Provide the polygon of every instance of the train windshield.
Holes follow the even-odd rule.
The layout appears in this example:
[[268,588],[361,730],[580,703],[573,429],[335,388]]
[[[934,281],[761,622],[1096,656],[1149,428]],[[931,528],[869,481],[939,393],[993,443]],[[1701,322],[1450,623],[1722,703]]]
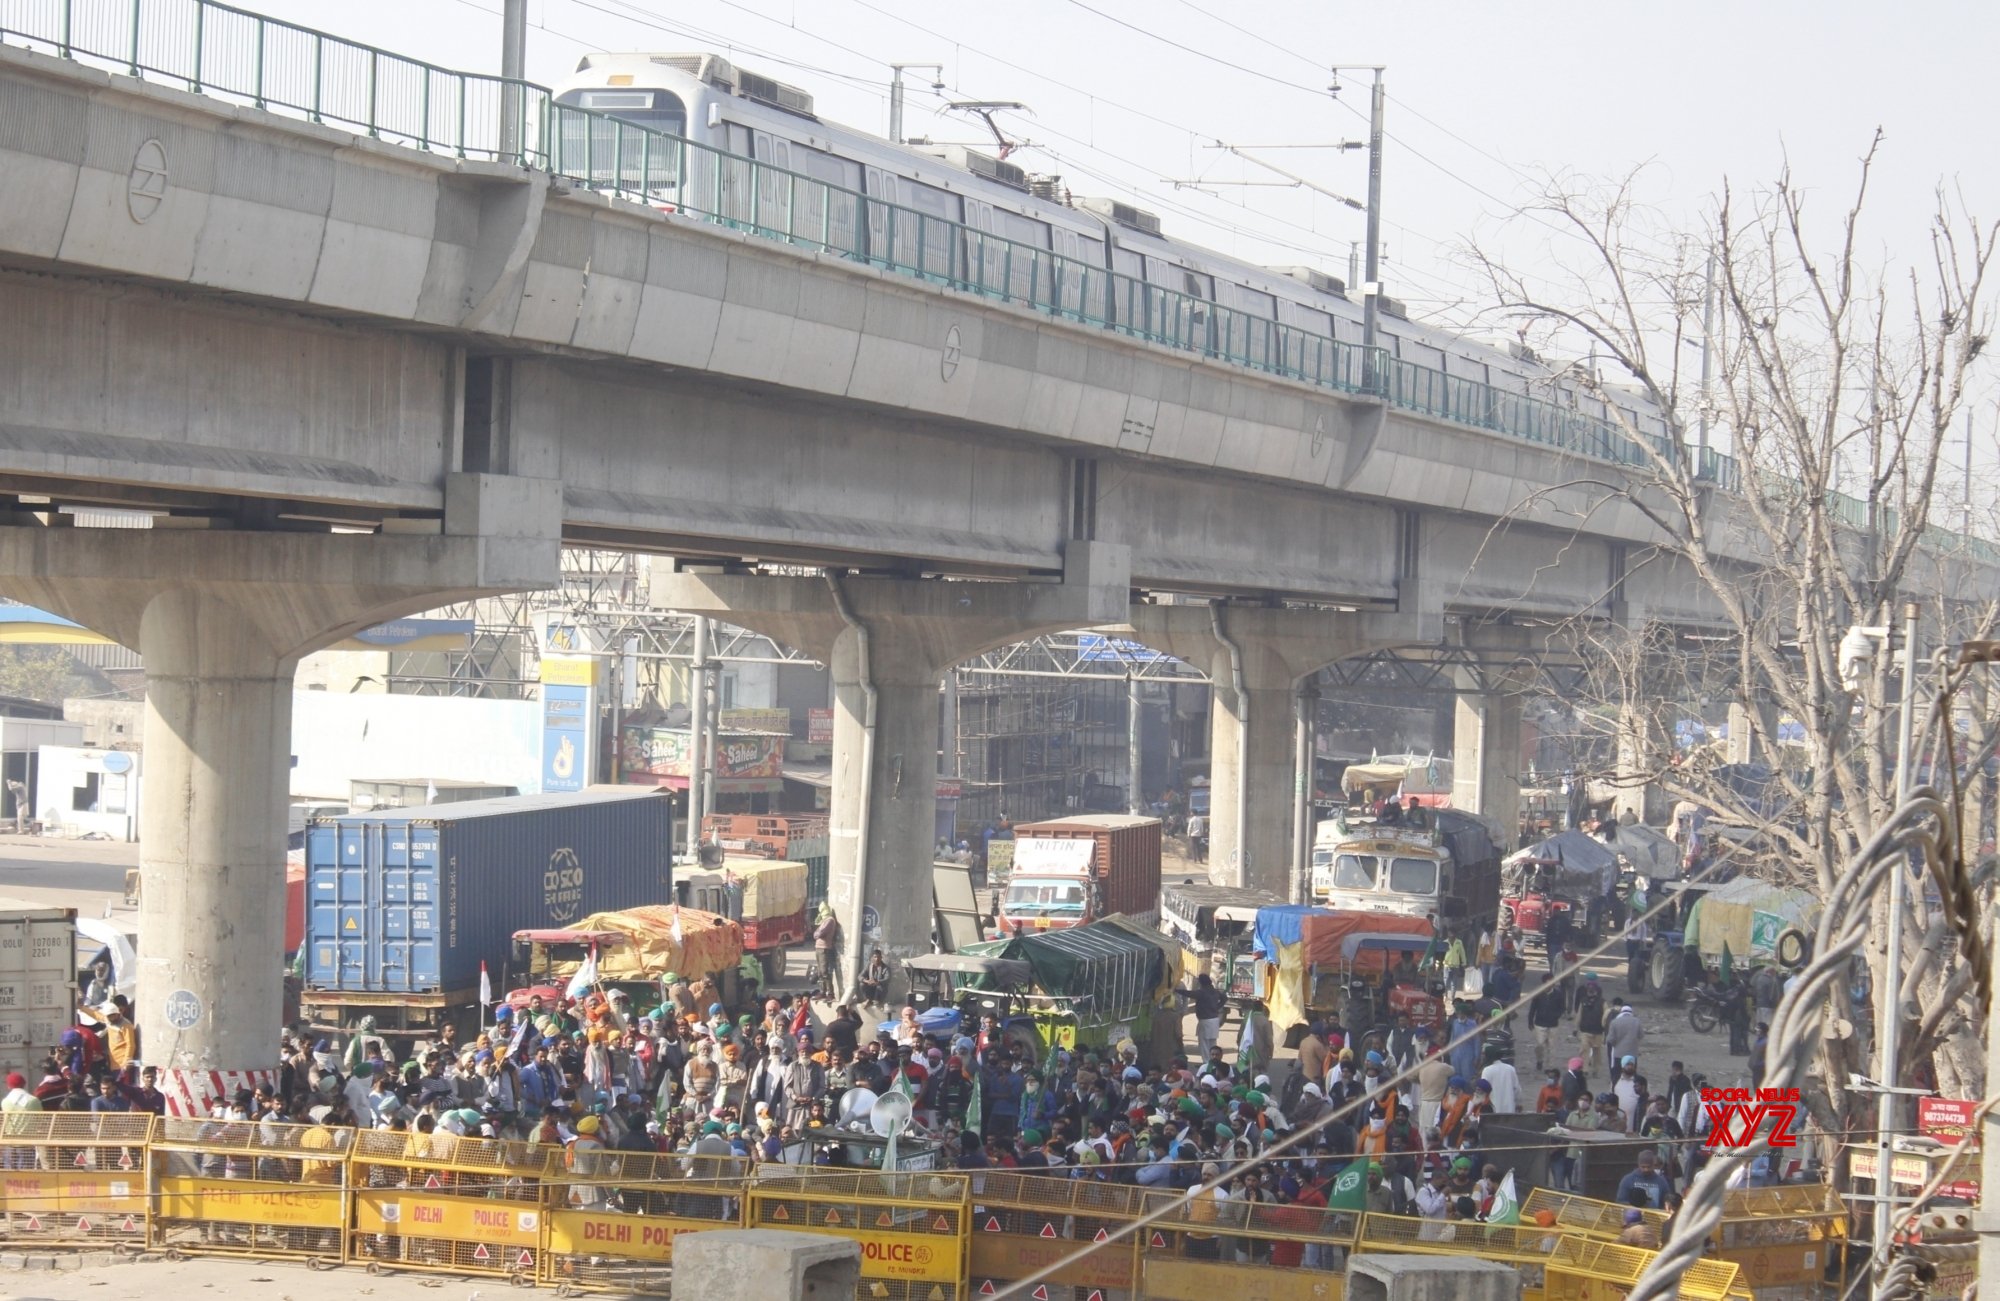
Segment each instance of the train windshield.
[[685,135],[687,120],[685,105],[679,96],[669,91],[653,89],[598,89],[571,90],[558,97],[558,104],[587,109],[674,135]]

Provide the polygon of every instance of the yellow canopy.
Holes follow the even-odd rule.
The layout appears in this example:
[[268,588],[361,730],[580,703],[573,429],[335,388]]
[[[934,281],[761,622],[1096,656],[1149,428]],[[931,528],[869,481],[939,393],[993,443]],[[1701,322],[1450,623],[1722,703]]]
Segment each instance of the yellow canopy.
[[806,903],[807,867],[803,862],[737,858],[725,858],[723,868],[742,883],[743,917],[752,919],[781,918],[802,912]]
[[[689,976],[717,974],[736,967],[743,953],[740,925],[713,913],[683,907],[678,910],[682,938],[676,942],[673,933],[675,908],[663,905],[650,905],[626,910],[591,914],[573,925],[575,931],[614,931],[625,937],[625,943],[609,946],[599,956],[599,977],[605,981],[656,980],[669,971]],[[555,973],[567,977],[575,972],[576,962]]]

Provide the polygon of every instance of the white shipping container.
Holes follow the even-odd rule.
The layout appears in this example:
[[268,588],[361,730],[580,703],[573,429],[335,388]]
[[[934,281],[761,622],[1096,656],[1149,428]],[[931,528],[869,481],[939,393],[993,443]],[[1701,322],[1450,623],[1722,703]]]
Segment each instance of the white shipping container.
[[61,1033],[73,1022],[75,1005],[76,951],[74,909],[36,909],[0,911],[0,1075],[19,1070],[31,1080],[38,1078],[41,1058],[57,1046]]

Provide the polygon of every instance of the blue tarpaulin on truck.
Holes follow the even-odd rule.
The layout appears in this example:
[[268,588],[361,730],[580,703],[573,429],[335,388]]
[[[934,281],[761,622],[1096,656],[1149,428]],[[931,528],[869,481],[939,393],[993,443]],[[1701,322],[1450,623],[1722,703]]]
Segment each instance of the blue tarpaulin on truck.
[[1303,905],[1279,905],[1258,909],[1254,926],[1253,951],[1271,961],[1275,961],[1280,945],[1295,945],[1301,942],[1303,919],[1309,915],[1326,913],[1325,909]]

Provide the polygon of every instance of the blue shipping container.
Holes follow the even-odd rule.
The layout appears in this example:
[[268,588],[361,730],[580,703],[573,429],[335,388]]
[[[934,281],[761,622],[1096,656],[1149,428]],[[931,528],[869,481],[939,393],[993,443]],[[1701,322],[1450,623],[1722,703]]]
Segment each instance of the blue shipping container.
[[515,930],[566,926],[591,913],[672,902],[670,802],[656,789],[609,787],[568,794],[514,797],[314,820],[306,832],[307,904],[306,989],[393,994],[476,989],[481,961],[488,962],[497,993]]

